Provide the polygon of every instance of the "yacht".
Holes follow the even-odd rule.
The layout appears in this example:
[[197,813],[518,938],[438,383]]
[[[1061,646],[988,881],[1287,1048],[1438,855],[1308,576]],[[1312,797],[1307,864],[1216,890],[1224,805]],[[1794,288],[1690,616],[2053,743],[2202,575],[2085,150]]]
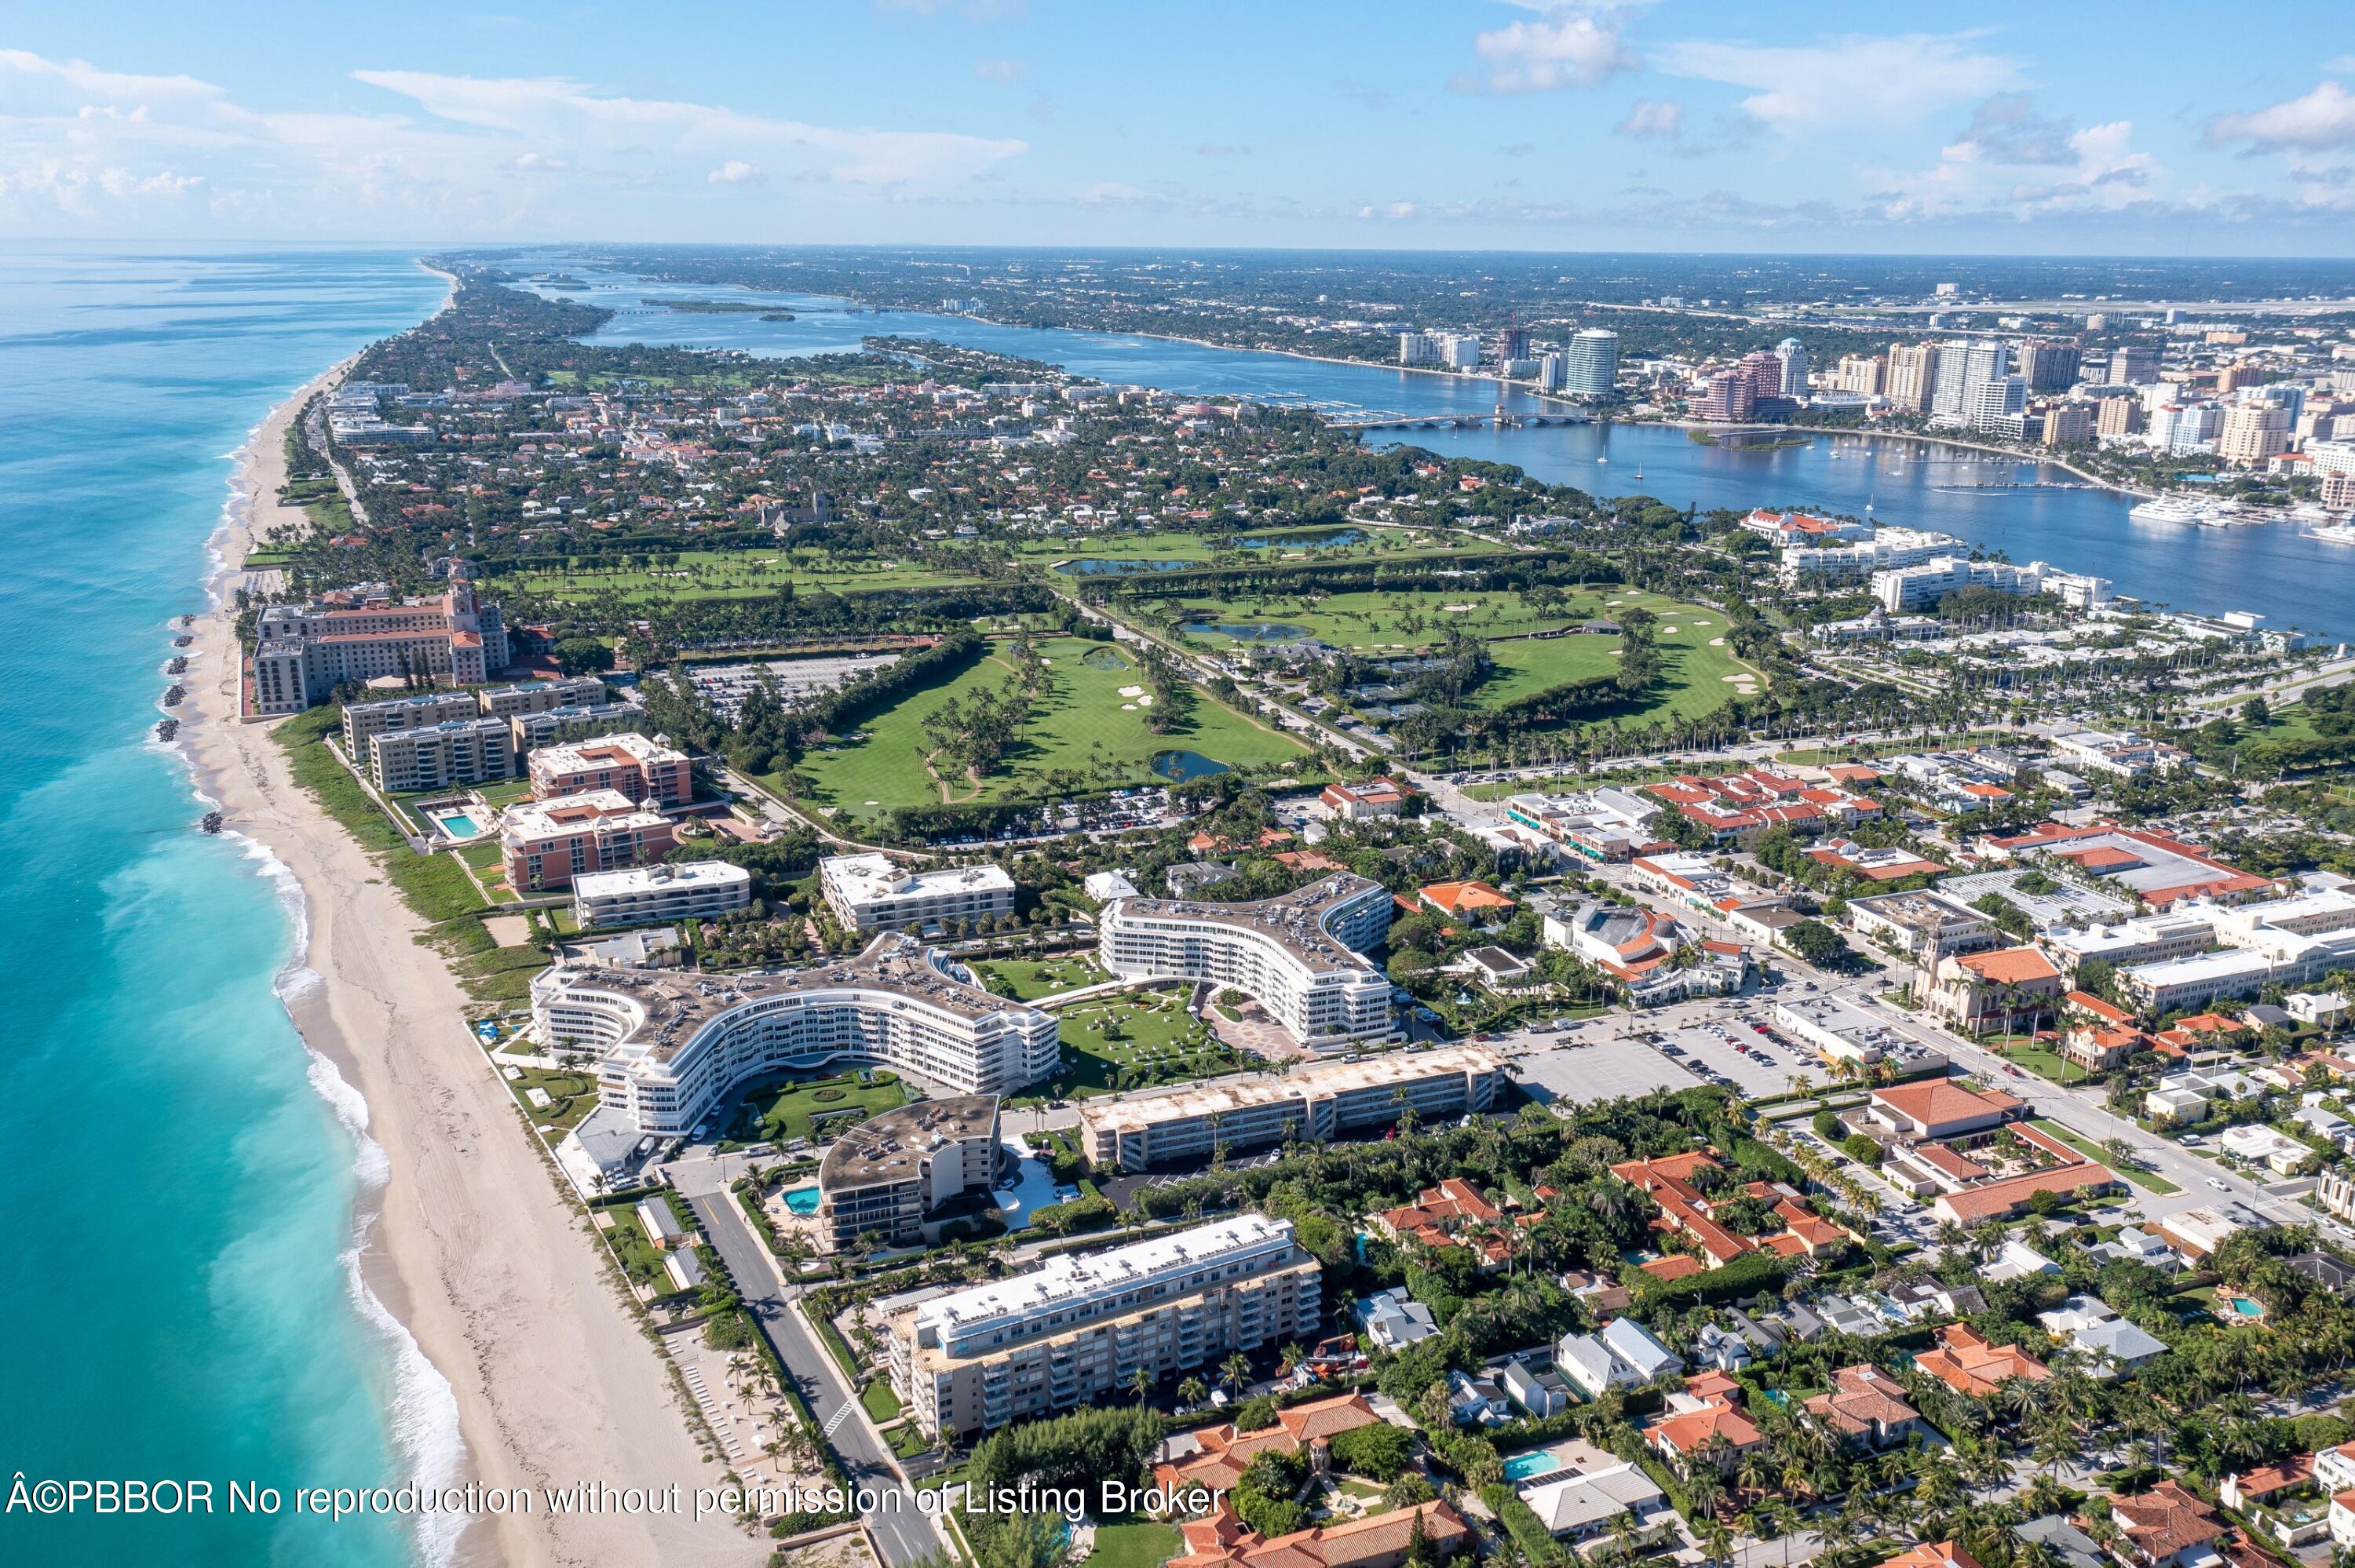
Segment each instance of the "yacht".
[[2355,522],[2343,522],[2307,531],[2305,536],[2315,539],[2338,544],[2355,545]]
[[2144,501],[2132,507],[2129,513],[2130,519],[2140,523],[2200,524],[2207,522],[2207,506],[2196,501],[2162,496]]

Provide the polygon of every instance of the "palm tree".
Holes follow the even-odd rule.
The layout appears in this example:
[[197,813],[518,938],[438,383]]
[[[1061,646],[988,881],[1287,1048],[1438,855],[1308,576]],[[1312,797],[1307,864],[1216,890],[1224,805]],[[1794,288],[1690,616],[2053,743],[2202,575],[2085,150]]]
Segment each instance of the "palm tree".
[[1150,1370],[1140,1366],[1131,1374],[1130,1384],[1141,1405],[1148,1399],[1155,1385],[1156,1379]]
[[1199,1408],[1207,1399],[1209,1391],[1202,1379],[1197,1375],[1189,1375],[1178,1383],[1178,1393],[1180,1401],[1188,1409]]
[[1220,1364],[1220,1383],[1232,1388],[1239,1389],[1248,1384],[1252,1372],[1250,1359],[1242,1352],[1238,1351],[1230,1353]]

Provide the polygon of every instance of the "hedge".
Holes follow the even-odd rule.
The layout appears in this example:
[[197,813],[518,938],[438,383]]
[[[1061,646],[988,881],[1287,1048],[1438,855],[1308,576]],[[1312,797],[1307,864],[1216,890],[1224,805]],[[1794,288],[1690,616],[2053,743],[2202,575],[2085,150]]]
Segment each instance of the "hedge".
[[1638,1304],[1646,1308],[1710,1304],[1766,1293],[1778,1293],[1785,1277],[1785,1261],[1772,1254],[1758,1251],[1742,1256],[1725,1266],[1666,1282],[1648,1275],[1641,1275],[1636,1285]]

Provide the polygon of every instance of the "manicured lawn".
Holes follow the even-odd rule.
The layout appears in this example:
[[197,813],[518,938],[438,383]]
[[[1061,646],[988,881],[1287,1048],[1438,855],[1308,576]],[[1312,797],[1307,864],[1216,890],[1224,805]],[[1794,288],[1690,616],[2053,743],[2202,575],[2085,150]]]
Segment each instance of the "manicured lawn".
[[1987,1043],[1988,1049],[1994,1050],[2007,1060],[2057,1083],[2075,1084],[2086,1082],[2088,1075],[2081,1065],[2067,1061],[2055,1053],[2018,1040],[2007,1050],[1998,1038]]
[[600,1234],[609,1242],[632,1282],[655,1287],[658,1293],[668,1293],[673,1287],[664,1266],[664,1255],[652,1245],[637,1217],[634,1200],[618,1202],[599,1211],[612,1217],[611,1228],[601,1227]]
[[[1146,728],[1151,713],[1121,689],[1142,685],[1135,669],[1102,657],[1108,646],[1079,639],[1050,637],[1037,645],[1048,664],[1048,681],[1007,758],[977,788],[960,773],[944,781],[952,800],[1015,801],[1047,798],[1054,788],[1046,776],[1059,770],[1082,778],[1090,789],[1156,783],[1149,761],[1159,752],[1187,748],[1236,767],[1300,764],[1305,778],[1311,767],[1305,744],[1198,693],[1190,716],[1164,735]],[[811,800],[852,819],[893,809],[943,803],[944,785],[925,770],[932,747],[922,727],[953,695],[968,704],[976,691],[996,688],[1014,673],[1011,650],[994,642],[989,654],[958,675],[865,719],[860,738],[805,752],[798,768],[812,782]]]
[[861,1403],[870,1417],[879,1424],[896,1419],[901,1412],[900,1403],[888,1382],[879,1379],[868,1383],[861,1393]]
[[[914,1457],[930,1450],[934,1445],[911,1422],[894,1428],[885,1435],[888,1445],[895,1457],[903,1460]],[[920,1489],[927,1489],[935,1485],[944,1484],[940,1478],[932,1478],[924,1482]]]
[[[1185,991],[1127,993],[1071,1009],[1059,1015],[1066,1066],[1059,1075],[1035,1091],[1037,1098],[1063,1098],[1111,1092],[1116,1072],[1124,1087],[1178,1082],[1231,1071],[1244,1064],[1237,1054],[1214,1039],[1184,1011]],[[1103,1033],[1107,1022],[1117,1026],[1117,1038]]]
[[2054,1121],[2040,1118],[2031,1119],[2031,1125],[2088,1158],[2101,1163],[2131,1186],[2159,1195],[2173,1195],[2182,1191],[2179,1185],[2160,1175],[2134,1169],[2116,1160],[2097,1145]]
[[907,1104],[908,1095],[902,1083],[878,1071],[873,1083],[862,1084],[857,1072],[757,1088],[748,1097],[740,1111],[735,1135],[746,1139],[792,1139],[811,1138],[818,1118],[825,1118],[828,1126],[848,1126],[861,1118],[844,1118],[840,1113],[856,1109],[870,1115]]
[[1040,959],[1007,959],[977,961],[971,967],[989,980],[989,987],[995,993],[1027,1001],[1101,983],[1112,978],[1090,956],[1076,954],[1068,957]]
[[1156,1568],[1178,1553],[1182,1540],[1175,1528],[1156,1522],[1141,1521],[1113,1525],[1100,1525],[1095,1533],[1093,1548],[1086,1562],[1088,1568]]
[[857,560],[811,552],[682,551],[676,565],[617,567],[596,557],[576,557],[574,566],[502,576],[497,581],[500,588],[571,604],[612,599],[634,603],[696,600],[766,595],[789,583],[798,591],[817,588],[841,593],[968,585],[980,579],[895,562]]
[[422,917],[439,925],[484,908],[485,903],[457,863],[445,855],[416,855],[325,741],[340,729],[341,709],[329,704],[278,722],[272,736],[286,751],[294,780],[311,793],[332,817],[379,862],[387,876]]
[[[597,1079],[591,1073],[521,1068],[521,1078],[508,1081],[510,1089],[535,1126],[543,1129],[569,1130],[592,1110],[598,1103]],[[532,1105],[527,1092],[535,1087],[544,1091],[551,1102],[544,1107]]]
[[[1206,624],[1273,623],[1293,626],[1330,643],[1369,653],[1399,653],[1438,642],[1451,628],[1485,641],[1496,672],[1476,694],[1480,705],[1493,707],[1558,685],[1610,673],[1622,640],[1615,635],[1581,634],[1539,639],[1529,634],[1615,618],[1638,607],[1659,617],[1653,632],[1662,671],[1649,697],[1625,714],[1633,722],[1662,715],[1692,718],[1716,711],[1756,673],[1732,655],[1724,641],[1727,619],[1720,612],[1630,588],[1604,588],[1573,592],[1557,609],[1540,611],[1524,604],[1518,592],[1413,589],[1334,594],[1316,599],[1278,595],[1189,606],[1188,620]],[[1218,632],[1199,632],[1191,639],[1204,646],[1226,647],[1238,641]]]

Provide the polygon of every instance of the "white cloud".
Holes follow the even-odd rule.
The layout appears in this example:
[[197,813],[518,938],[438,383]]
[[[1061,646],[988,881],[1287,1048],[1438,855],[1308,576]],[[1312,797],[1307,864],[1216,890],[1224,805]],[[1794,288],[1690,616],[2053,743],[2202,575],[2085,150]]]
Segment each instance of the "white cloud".
[[1636,138],[1674,142],[1681,137],[1685,112],[1684,106],[1675,101],[1638,101],[1625,118],[1614,128],[1617,133]]
[[400,101],[382,111],[283,112],[250,109],[218,86],[186,76],[142,76],[16,50],[0,50],[0,228],[39,233],[58,228],[138,231],[157,202],[197,200],[222,224],[268,222],[277,234],[505,233],[558,223],[600,227],[645,216],[613,201],[617,189],[647,200],[756,183],[763,172],[848,202],[937,197],[1028,150],[1023,142],[936,132],[826,126],[714,105],[631,98],[555,78],[495,80],[405,71],[357,71],[355,79]]
[[1026,77],[1028,69],[1026,61],[1013,58],[985,58],[975,62],[974,74],[981,79],[1007,83],[1018,82]]
[[2252,112],[2224,114],[2210,123],[2211,139],[2225,142],[2245,142],[2254,148],[2318,152],[2355,145],[2355,97],[2335,80],[2324,79],[2307,94]]
[[1752,118],[1788,136],[1852,126],[1881,127],[1912,123],[1945,108],[2017,86],[2020,69],[2010,58],[1979,51],[1969,36],[1916,35],[1885,37],[1843,37],[1804,47],[1686,41],[1659,51],[1655,63],[1668,73],[1754,90],[1739,105]]
[[1640,62],[1621,34],[1623,10],[1581,4],[1549,6],[1542,19],[1517,21],[1476,36],[1474,48],[1486,64],[1486,77],[1461,76],[1455,84],[1460,89],[1507,93],[1551,90],[1594,85],[1621,71],[1636,69]]
[[[2042,132],[2023,143],[1971,133],[1942,149],[1938,163],[1927,171],[1888,177],[1888,188],[1872,198],[1883,218],[1906,222],[1977,213],[2005,214],[2023,219],[2057,213],[2115,212],[2153,200],[2165,174],[2152,155],[2133,149],[2133,122],[2119,121],[2073,131],[2051,131],[2056,144],[2048,147]],[[2036,178],[2023,177],[2022,169],[2034,171]]]

